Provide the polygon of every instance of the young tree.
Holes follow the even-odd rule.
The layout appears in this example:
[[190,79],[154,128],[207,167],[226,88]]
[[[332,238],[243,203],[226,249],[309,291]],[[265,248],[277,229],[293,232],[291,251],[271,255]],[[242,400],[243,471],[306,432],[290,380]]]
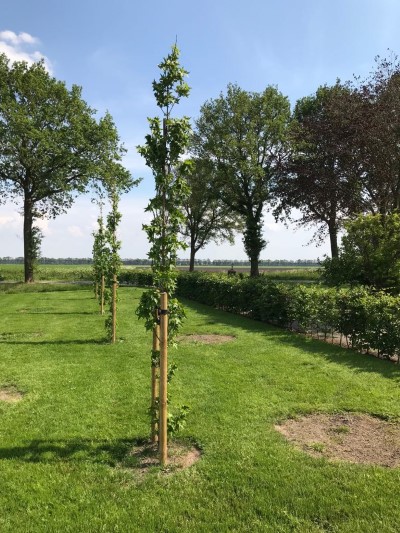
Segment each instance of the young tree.
[[[152,371],[152,399],[151,403],[152,423],[152,441],[157,441],[156,428],[158,431],[160,461],[163,466],[167,460],[167,430],[178,426],[184,417],[185,408],[174,418],[171,413],[167,413],[167,381],[172,372],[168,370],[167,359],[167,344],[171,342],[179,327],[184,312],[176,299],[170,298],[176,288],[176,273],[175,268],[178,250],[185,246],[178,238],[179,228],[184,219],[182,205],[188,193],[187,185],[184,175],[190,165],[188,161],[180,163],[180,158],[185,152],[189,142],[190,130],[189,117],[171,118],[171,110],[183,97],[187,97],[190,89],[184,79],[188,72],[179,65],[179,50],[175,44],[171,52],[159,65],[161,73],[159,81],[153,81],[153,90],[157,104],[163,115],[162,122],[158,117],[149,119],[150,133],[146,137],[146,144],[137,148],[139,152],[144,158],[154,174],[156,195],[150,201],[146,210],[153,214],[152,222],[144,227],[152,247],[148,255],[152,262],[154,287],[143,294],[137,313],[140,318],[145,318],[145,328],[153,330]],[[156,388],[159,377],[159,397]],[[154,315],[159,306],[159,317]],[[180,173],[175,171],[179,163]],[[158,317],[161,323],[158,329]],[[158,417],[158,429],[156,422]]]
[[218,199],[218,191],[215,187],[216,183],[213,165],[210,161],[196,159],[193,163],[192,172],[186,177],[190,190],[190,194],[184,203],[183,209],[186,217],[185,222],[182,226],[181,233],[189,245],[190,253],[189,271],[194,271],[195,254],[210,242],[221,242],[226,240],[232,244],[234,240],[234,233],[243,229],[241,218]]
[[287,127],[290,115],[289,101],[275,87],[269,86],[261,93],[246,92],[237,86],[229,84],[226,95],[221,94],[219,98],[207,102],[202,106],[200,116],[196,123],[194,138],[194,153],[201,159],[208,159],[214,163],[221,202],[244,221],[244,245],[251,264],[251,276],[259,275],[259,256],[266,243],[262,235],[263,210],[270,198],[270,184],[277,176],[283,154]]
[[106,245],[104,222],[102,211],[103,205],[101,201],[99,201],[100,207],[100,214],[97,220],[98,226],[97,230],[93,232],[94,241],[93,242],[93,273],[95,296],[99,303],[100,309],[100,314],[104,315],[105,291],[105,275],[108,269],[107,265],[108,257]]
[[[96,287],[100,287],[99,299],[101,314],[104,314],[104,304],[106,300],[110,305],[110,313],[105,324],[108,338],[112,343],[116,342],[118,275],[122,264],[119,254],[121,243],[117,235],[118,226],[121,219],[121,214],[118,210],[121,194],[130,190],[133,186],[137,186],[141,180],[133,180],[128,171],[117,162],[109,162],[106,167],[101,186],[97,184],[96,189],[100,211],[100,215],[98,219],[98,231],[94,232],[93,259],[93,268]],[[107,198],[111,208],[106,218],[106,224],[104,227],[103,214],[104,199]]]
[[107,114],[97,122],[93,111],[81,97],[81,89],[75,85],[69,90],[64,83],[50,76],[42,61],[29,66],[24,62],[11,63],[2,53],[0,62],[0,194],[23,203],[25,282],[33,281],[33,228],[37,219],[48,217],[53,218],[67,210],[71,205],[76,194],[85,192],[91,179],[101,179],[104,172],[104,166],[111,161],[118,161],[123,151],[112,118]]

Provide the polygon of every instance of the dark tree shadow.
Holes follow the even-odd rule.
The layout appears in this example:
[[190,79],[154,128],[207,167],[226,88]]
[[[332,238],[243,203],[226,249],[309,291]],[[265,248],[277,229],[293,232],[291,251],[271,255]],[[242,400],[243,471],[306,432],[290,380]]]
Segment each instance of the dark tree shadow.
[[[13,447],[0,447],[0,460],[18,460],[30,463],[51,463],[63,461],[84,462],[98,463],[113,466],[124,463],[129,456],[129,452],[136,447],[145,445],[148,441],[141,437],[132,437],[132,438],[109,440],[94,440],[86,438],[62,439],[47,439],[43,440],[37,439],[27,442],[22,445]],[[136,466],[133,463],[129,466]]]
[[42,341],[38,341],[4,340],[0,340],[0,344],[18,345],[37,346],[44,345],[48,346],[55,345],[53,346],[68,345],[86,345],[97,344],[95,345],[109,344],[109,341],[104,338],[102,339],[90,339],[74,340]]

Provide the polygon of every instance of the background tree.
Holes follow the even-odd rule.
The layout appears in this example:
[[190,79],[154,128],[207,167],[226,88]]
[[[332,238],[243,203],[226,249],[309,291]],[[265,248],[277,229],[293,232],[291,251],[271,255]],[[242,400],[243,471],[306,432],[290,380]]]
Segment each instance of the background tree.
[[251,276],[259,275],[258,263],[261,250],[267,245],[262,233],[263,210],[270,197],[270,185],[279,172],[281,160],[284,150],[286,131],[290,115],[289,101],[275,87],[269,86],[261,93],[246,92],[237,86],[230,84],[227,89],[227,93],[207,102],[202,106],[200,116],[196,123],[194,138],[194,152],[200,159],[207,159],[213,162],[215,169],[221,202],[242,219],[244,224],[244,246],[251,263]]
[[81,89],[75,85],[69,90],[64,83],[50,76],[42,61],[29,66],[24,62],[9,63],[5,55],[0,55],[0,193],[14,200],[23,200],[25,281],[33,281],[33,228],[37,219],[48,217],[53,218],[67,210],[77,193],[86,192],[91,179],[100,179],[104,173],[104,166],[110,161],[118,161],[123,151],[110,114],[96,122],[95,113],[81,98]]
[[379,289],[388,289],[398,294],[400,288],[400,215],[396,213],[385,215],[377,214],[361,215],[346,224],[346,232],[343,236],[338,258],[326,259],[323,263],[323,277],[326,282],[333,285],[340,285],[346,283],[353,284],[357,283],[372,286]]
[[[177,429],[184,418],[187,407],[183,407],[175,417],[171,413],[167,413],[167,381],[172,375],[172,368],[167,366],[167,345],[177,333],[183,314],[183,309],[176,299],[171,298],[176,286],[176,272],[175,268],[178,250],[185,247],[178,237],[179,229],[184,220],[182,205],[188,193],[187,183],[184,176],[190,165],[190,161],[180,162],[181,157],[187,149],[190,135],[189,117],[172,118],[171,113],[172,109],[183,97],[187,97],[190,90],[184,79],[188,72],[179,65],[179,50],[175,44],[171,52],[159,65],[161,72],[159,80],[153,82],[153,90],[157,104],[163,115],[162,121],[157,117],[149,119],[150,133],[146,137],[146,145],[138,147],[138,151],[145,159],[147,164],[152,170],[155,180],[155,197],[151,199],[146,210],[154,214],[151,223],[144,226],[151,248],[148,255],[152,262],[154,285],[152,289],[143,293],[137,313],[140,318],[145,318],[145,328],[153,330],[152,369],[152,398],[151,403],[152,425],[152,441],[157,442],[156,429],[158,433],[160,461],[163,466],[167,460],[167,429],[172,430]],[[158,317],[154,314],[159,306],[160,312]],[[176,172],[178,164],[181,171]],[[160,334],[160,343],[156,342]],[[158,329],[158,318],[161,323]],[[157,390],[159,381],[159,396]]]
[[355,133],[353,141],[354,147],[355,161],[358,167],[363,194],[363,211],[383,215],[400,211],[400,64],[397,56],[393,54],[387,59],[376,58],[376,68],[367,79],[362,81],[356,79],[351,86],[355,97],[352,106],[347,111],[354,125]]
[[350,90],[339,83],[332,87],[321,86],[314,95],[300,99],[296,104],[293,114],[288,137],[290,146],[285,164],[285,169],[274,183],[275,217],[284,213],[288,218],[294,209],[300,210],[302,216],[295,220],[300,225],[315,225],[319,227],[313,238],[319,243],[329,234],[332,257],[338,257],[338,232],[347,218],[361,209],[361,186],[353,159],[355,151],[353,144],[354,136],[354,125],[351,117],[348,113],[352,96]]
[[240,217],[219,200],[219,192],[216,188],[216,179],[213,162],[198,159],[193,161],[193,166],[190,174],[186,177],[190,190],[190,194],[184,203],[183,208],[185,215],[185,222],[181,228],[181,232],[189,246],[190,254],[189,271],[194,271],[195,254],[210,242],[221,242],[226,240],[233,245],[235,232],[240,231],[243,227]]

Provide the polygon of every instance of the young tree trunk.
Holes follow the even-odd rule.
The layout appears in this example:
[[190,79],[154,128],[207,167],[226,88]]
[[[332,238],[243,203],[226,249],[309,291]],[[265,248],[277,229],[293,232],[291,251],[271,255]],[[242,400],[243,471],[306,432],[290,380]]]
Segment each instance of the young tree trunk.
[[167,463],[167,389],[168,367],[168,313],[168,296],[166,292],[161,293],[160,304],[161,311],[160,312],[160,377],[159,418],[159,453],[161,466],[165,466]]
[[25,197],[24,202],[24,222],[23,226],[24,242],[24,279],[25,283],[29,283],[34,281],[34,267],[33,246],[32,248],[33,240],[33,206],[32,201],[29,197]]
[[101,276],[101,285],[100,304],[100,309],[101,315],[104,315],[105,294],[105,277],[103,273]]
[[117,311],[117,275],[115,274],[113,275],[112,296],[112,340],[111,338],[112,343],[116,343],[116,333]]
[[[159,318],[158,313],[158,309],[156,309],[154,314],[155,324],[153,328],[153,347],[152,345],[153,353],[151,375],[151,442],[154,444],[158,442],[158,413],[157,402],[159,394],[159,366],[160,344],[160,327],[158,323]],[[158,359],[158,363],[156,363],[155,359]]]

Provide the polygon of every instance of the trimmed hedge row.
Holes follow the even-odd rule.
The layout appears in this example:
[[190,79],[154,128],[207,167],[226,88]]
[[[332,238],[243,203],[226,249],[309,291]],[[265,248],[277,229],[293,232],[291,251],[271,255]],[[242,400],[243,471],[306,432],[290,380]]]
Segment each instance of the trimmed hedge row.
[[[349,346],[361,352],[372,352],[382,358],[388,358],[400,361],[400,297],[394,297],[382,292],[372,293],[366,288],[337,289],[314,286],[277,284],[262,276],[255,278],[234,276],[218,273],[190,272],[179,272],[177,290],[178,295],[213,307],[293,330]],[[149,286],[152,282],[151,271],[130,270],[121,273],[120,282],[140,286]]]

